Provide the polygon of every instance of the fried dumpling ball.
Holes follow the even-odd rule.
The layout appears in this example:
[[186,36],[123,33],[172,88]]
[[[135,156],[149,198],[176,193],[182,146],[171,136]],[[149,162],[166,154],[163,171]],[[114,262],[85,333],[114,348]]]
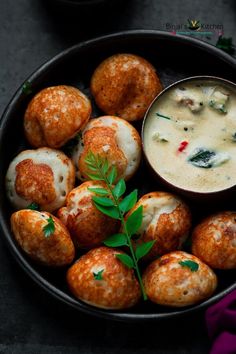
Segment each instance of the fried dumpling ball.
[[40,209],[51,212],[59,208],[64,205],[68,193],[74,187],[75,177],[75,169],[73,163],[65,154],[60,151],[48,148],[41,148],[34,150],[25,150],[18,154],[12,161],[9,166],[6,176],[6,188],[8,197],[15,209],[23,209],[33,202],[39,205]]
[[57,214],[60,219],[67,227],[72,237],[75,244],[80,248],[92,248],[99,245],[109,236],[118,232],[120,225],[118,221],[105,215],[98,210],[93,203],[92,198],[96,194],[87,188],[103,188],[107,189],[105,183],[92,181],[88,181],[83,183],[78,187],[72,190],[68,195],[66,199],[66,206],[59,209],[58,214]]
[[141,227],[136,234],[139,236],[136,244],[156,240],[151,250],[145,258],[150,260],[164,254],[181,248],[188,235],[191,225],[191,214],[187,205],[178,197],[172,194],[164,192],[151,192],[141,197],[134,207],[130,210],[126,216],[126,218],[135,211],[138,207],[143,206],[143,218]]
[[27,139],[33,147],[42,147],[47,146],[53,148],[58,148],[64,145],[69,140],[75,136],[86,124],[90,117],[91,111],[91,104],[88,98],[78,89],[70,86],[61,85],[59,86],[49,87],[42,90],[37,94],[33,98],[30,102],[25,113],[24,120],[24,128]]
[[213,268],[224,269],[231,269],[236,268],[236,212],[224,211],[208,217],[204,220],[194,229],[192,237],[192,253],[198,257],[204,262]]
[[[11,227],[16,240],[19,245],[28,256],[41,264],[48,266],[56,267],[68,265],[73,261],[75,254],[74,246],[66,227],[54,216],[46,212],[39,212],[34,210],[27,209],[14,212],[11,217]],[[47,232],[47,227],[48,229],[49,235]]]
[[88,173],[94,173],[90,171],[86,163],[86,158],[90,152],[107,159],[110,165],[115,165],[118,173],[118,179],[123,178],[126,180],[130,179],[136,171],[140,163],[141,157],[141,139],[136,129],[130,124],[124,120],[113,116],[105,116],[94,119],[91,119],[82,133],[82,137],[74,151],[73,156],[73,160],[78,170],[78,177],[81,179],[85,178],[89,180]]
[[156,304],[177,307],[189,306],[202,301],[210,297],[216,289],[217,283],[217,279],[215,274],[209,267],[196,257],[185,252],[179,251],[174,251],[176,252],[169,253],[154,261],[148,266],[143,275],[143,281],[146,292],[149,299]]
[[134,270],[127,267],[115,256],[118,254],[122,254],[124,252],[105,247],[102,247],[91,250],[76,261],[69,269],[67,275],[67,282],[71,291],[75,297],[84,302],[97,307],[105,309],[124,309],[134,306],[139,301],[141,294],[139,284],[134,274]]
[[98,66],[93,74],[91,81],[91,91],[99,108],[107,114],[119,116],[129,121],[135,121],[143,118],[148,107],[157,94],[163,89],[154,67],[146,60],[139,56],[131,54],[116,54],[106,59]]

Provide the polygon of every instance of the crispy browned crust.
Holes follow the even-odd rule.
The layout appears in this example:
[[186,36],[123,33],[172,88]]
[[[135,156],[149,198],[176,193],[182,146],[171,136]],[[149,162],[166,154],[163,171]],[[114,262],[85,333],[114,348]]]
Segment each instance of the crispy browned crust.
[[[86,157],[90,151],[95,154],[107,159],[111,164],[115,164],[117,168],[118,176],[121,176],[124,172],[126,168],[127,164],[127,160],[122,150],[118,147],[115,135],[116,131],[109,127],[94,127],[94,128],[87,130],[84,134],[83,140],[84,144],[84,149],[80,157],[79,162],[79,169],[84,178],[88,178],[87,172],[88,173],[90,172],[85,162]],[[105,145],[109,145],[109,150],[104,152],[103,148]]]
[[[148,266],[143,275],[143,282],[148,298],[155,303],[162,305],[177,307],[188,306],[199,302],[211,296],[217,285],[217,279],[213,271],[196,257],[181,251],[176,251],[163,256],[159,259],[154,261]],[[191,260],[197,263],[200,266],[196,272],[192,272],[188,267],[184,267],[179,264],[180,261],[184,261],[187,260]]]
[[[64,266],[69,264],[73,261],[75,254],[74,246],[70,237],[69,233],[63,224],[57,218],[50,214],[45,212],[40,212],[32,210],[21,210],[12,214],[11,219],[11,227],[15,238],[18,244],[29,257],[41,264],[54,267]],[[43,230],[44,226],[48,224],[47,220],[50,216],[54,220],[55,230],[50,236],[46,237]],[[43,219],[41,215],[45,215]]]
[[90,117],[91,111],[91,104],[87,97],[78,89],[70,86],[61,85],[59,86],[49,87],[39,92],[30,102],[25,113],[24,120],[24,127],[26,136],[30,144],[34,147],[41,147],[46,146],[54,148],[58,148],[62,146],[70,139],[76,135],[85,125]]
[[[58,211],[58,216],[66,226],[70,232],[75,244],[80,248],[90,249],[99,245],[109,236],[119,231],[120,222],[107,216],[100,212],[94,205],[92,199],[94,193],[88,191],[88,187],[101,186],[99,187],[107,189],[105,183],[89,181],[84,183],[72,190],[67,197],[66,202],[66,206],[62,208]],[[78,202],[74,202],[76,196],[80,196],[84,191],[89,193],[89,195],[83,196]]]
[[18,195],[27,200],[32,200],[40,205],[48,204],[54,201],[56,194],[54,186],[54,180],[53,173],[51,167],[46,164],[36,164],[30,159],[26,159],[17,164],[16,169],[16,173],[15,188]]
[[236,212],[226,211],[210,216],[204,220],[194,229],[192,237],[192,252],[203,261],[213,268],[226,269],[231,269],[236,268]]
[[[128,308],[135,305],[139,300],[141,295],[139,285],[134,275],[133,269],[130,269],[125,266],[116,258],[116,254],[122,254],[123,252],[105,247],[101,247],[92,250],[83,256],[73,265],[69,268],[67,275],[67,281],[70,289],[76,298],[95,306],[108,309],[121,309]],[[103,269],[102,280],[96,280],[93,273]]]
[[[178,197],[176,197],[179,201],[179,205],[169,214],[165,213],[161,214],[158,221],[155,225],[151,225],[141,234],[139,239],[136,242],[136,244],[141,244],[149,241],[156,240],[156,241],[151,250],[145,258],[147,260],[152,260],[159,256],[167,253],[173,251],[180,249],[183,243],[186,239],[188,235],[191,225],[191,214],[190,210],[186,204]],[[139,206],[143,205],[143,212],[145,212],[146,201],[152,198],[173,197],[173,195],[169,193],[163,192],[152,192],[142,196],[133,208],[132,208],[126,216],[126,218],[134,212]]]
[[[34,202],[38,204],[41,210],[49,211],[51,212],[64,205],[66,196],[71,189],[74,187],[75,179],[75,168],[71,160],[63,152],[49,148],[40,148],[36,150],[26,150],[21,152],[10,164],[8,171],[11,170],[11,172],[7,179],[13,182],[9,188],[9,182],[7,186],[9,199],[16,209],[21,209],[26,206],[21,204],[17,198],[19,197],[24,202],[29,203]],[[56,175],[51,163],[56,162],[57,164],[57,160],[59,165],[65,168],[64,175],[60,177],[60,172]],[[63,181],[63,188],[59,188]],[[45,163],[45,156],[49,157],[48,158]],[[20,161],[17,164],[16,160]],[[13,197],[14,193],[17,196]]]
[[93,74],[91,81],[91,91],[99,108],[107,114],[119,116],[129,121],[135,121],[143,118],[148,107],[157,94],[163,89],[154,67],[146,60],[139,56],[131,54],[116,54],[106,59],[98,66]]

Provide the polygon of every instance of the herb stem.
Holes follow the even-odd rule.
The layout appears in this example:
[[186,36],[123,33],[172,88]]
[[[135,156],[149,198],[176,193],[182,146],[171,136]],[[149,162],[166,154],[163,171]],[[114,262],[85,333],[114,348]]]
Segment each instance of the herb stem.
[[131,255],[133,259],[134,264],[134,268],[136,272],[140,286],[142,294],[144,300],[147,300],[147,296],[144,287],[142,279],[138,265],[138,262],[136,258],[131,239],[127,230],[126,225],[122,211],[120,210],[118,198],[114,195],[112,187],[109,181],[99,165],[96,160],[96,166],[101,176],[104,180],[108,187],[110,194],[112,197],[116,208],[117,208],[119,215],[127,240]]

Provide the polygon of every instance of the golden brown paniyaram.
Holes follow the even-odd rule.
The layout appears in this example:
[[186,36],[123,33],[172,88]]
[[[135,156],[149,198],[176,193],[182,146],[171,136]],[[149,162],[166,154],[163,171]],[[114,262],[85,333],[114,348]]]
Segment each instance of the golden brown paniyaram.
[[[75,254],[74,246],[66,227],[54,216],[46,212],[40,212],[33,210],[25,209],[13,213],[11,217],[11,227],[16,240],[19,245],[28,256],[41,264],[54,267],[64,266],[69,264],[73,261]],[[46,237],[44,231],[44,227],[48,225],[48,221],[49,217],[53,219],[55,231]]]
[[23,209],[33,202],[37,203],[42,211],[43,210],[51,212],[61,207],[65,202],[66,196],[74,186],[75,178],[75,169],[71,160],[61,151],[48,148],[40,148],[35,150],[25,150],[18,154],[12,161],[9,166],[6,176],[6,185],[7,195],[11,203],[15,209]]
[[78,89],[74,87],[63,85],[45,88],[36,94],[30,102],[26,110],[24,117],[24,128],[27,139],[33,147],[43,147],[47,146],[53,148],[58,148],[64,145],[69,140],[75,136],[86,124],[90,118],[91,110],[91,104],[88,98]]
[[[217,284],[217,279],[215,274],[209,267],[196,257],[185,252],[180,251],[176,251],[165,255],[151,263],[144,272],[143,277],[143,281],[146,292],[149,299],[156,304],[176,307],[180,307],[192,305],[210,297],[216,288]],[[183,262],[186,261],[191,261],[198,265],[197,271],[192,271],[189,267],[181,265],[179,262]]]
[[126,218],[134,212],[138,207],[143,206],[143,218],[141,227],[137,233],[139,237],[135,244],[142,244],[140,243],[156,240],[151,250],[145,258],[145,259],[152,260],[159,256],[172,251],[180,249],[187,237],[191,226],[191,214],[187,205],[178,197],[170,193],[164,192],[151,192],[141,197],[133,208],[126,214]]
[[71,291],[75,297],[91,305],[106,309],[124,309],[135,305],[139,301],[141,294],[139,284],[134,274],[134,270],[127,267],[115,256],[118,254],[122,254],[124,252],[105,247],[100,247],[89,251],[89,252],[78,259],[69,269],[67,273],[67,282]]
[[120,222],[107,216],[100,212],[95,206],[91,198],[96,194],[87,188],[102,188],[107,189],[105,182],[93,181],[87,181],[72,190],[68,195],[66,199],[66,206],[59,209],[58,214],[59,219],[65,224],[68,229],[75,244],[80,248],[92,248],[99,245],[109,236],[119,231]]
[[231,269],[236,268],[236,212],[224,211],[208,217],[204,220],[194,229],[192,237],[192,253],[198,257],[204,262],[213,268],[224,269]]
[[152,101],[158,93],[162,90],[162,86],[154,68],[147,60],[139,56],[132,54],[116,54],[104,60],[96,69],[92,76],[91,83],[91,91],[98,106],[103,112],[109,115],[114,115],[119,116],[129,121],[135,121],[143,118],[146,111]]
[[117,179],[123,178],[126,180],[130,179],[134,174],[138,168],[141,158],[141,139],[136,129],[131,124],[120,118],[112,116],[103,116],[95,119],[91,119],[85,128],[82,133],[82,137],[79,141],[77,146],[74,151],[72,158],[78,171],[78,177],[81,179],[89,179],[88,173],[94,173],[90,171],[86,163],[86,158],[90,152],[103,158],[108,160],[109,164],[116,166],[118,174]]

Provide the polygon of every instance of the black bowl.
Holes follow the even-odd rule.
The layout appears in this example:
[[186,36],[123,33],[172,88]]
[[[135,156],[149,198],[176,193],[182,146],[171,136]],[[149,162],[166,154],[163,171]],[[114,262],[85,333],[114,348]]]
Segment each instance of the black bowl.
[[[24,270],[44,289],[58,299],[80,311],[102,317],[123,321],[141,321],[154,320],[179,316],[199,310],[218,300],[231,291],[236,288],[235,275],[234,271],[217,272],[219,277],[219,286],[214,296],[199,304],[183,309],[174,309],[158,306],[147,302],[129,310],[121,311],[105,311],[85,304],[75,299],[70,293],[66,285],[65,278],[66,269],[56,271],[36,265],[20,250],[12,236],[9,219],[13,209],[8,204],[5,192],[5,174],[11,159],[20,151],[29,147],[24,139],[23,128],[23,115],[29,101],[35,93],[45,87],[60,84],[68,84],[77,86],[89,96],[89,82],[93,71],[103,59],[115,53],[126,52],[142,55],[154,65],[165,87],[170,84],[185,77],[200,75],[210,75],[222,77],[236,82],[236,63],[233,58],[216,48],[208,44],[191,38],[177,36],[167,33],[156,31],[137,30],[109,35],[82,43],[66,50],[44,64],[27,79],[32,93],[27,92],[20,87],[5,110],[0,123],[0,159],[1,163],[0,184],[0,223],[2,230],[2,234],[13,255]],[[146,165],[142,164],[135,178],[128,183],[130,188],[138,188],[141,194],[152,190],[156,190],[160,188],[148,173]],[[196,209],[195,214],[195,223],[201,216],[201,209]],[[94,116],[101,114],[94,104]]]

